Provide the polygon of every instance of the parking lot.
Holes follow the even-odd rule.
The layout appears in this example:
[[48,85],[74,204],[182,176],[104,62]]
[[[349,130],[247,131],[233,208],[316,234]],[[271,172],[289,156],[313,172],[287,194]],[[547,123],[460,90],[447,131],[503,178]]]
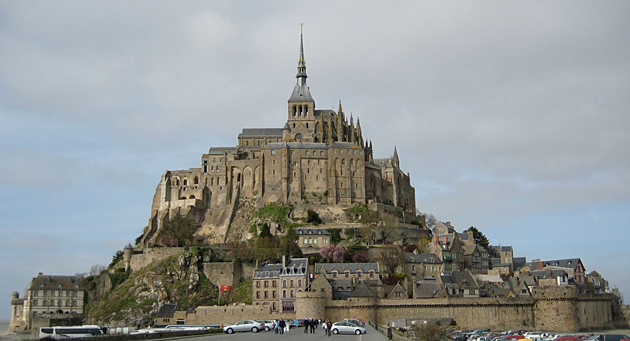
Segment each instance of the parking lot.
[[275,340],[299,341],[332,340],[385,341],[387,338],[370,326],[366,326],[368,333],[361,335],[331,335],[331,337],[327,337],[321,327],[316,329],[314,334],[308,333],[304,333],[304,328],[292,328],[289,332],[285,332],[283,335],[277,334],[273,331],[256,333],[246,332],[231,334],[224,334],[190,338],[185,338],[188,340],[203,341],[201,340],[216,341],[245,341],[254,340],[258,341]]

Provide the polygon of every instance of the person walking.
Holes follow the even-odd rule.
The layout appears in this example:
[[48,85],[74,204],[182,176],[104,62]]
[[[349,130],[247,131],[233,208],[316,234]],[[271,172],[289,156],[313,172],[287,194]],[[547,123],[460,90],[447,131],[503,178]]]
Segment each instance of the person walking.
[[280,334],[284,334],[284,328],[286,323],[285,322],[283,319],[279,319],[281,320],[278,322],[279,332]]
[[331,335],[332,322],[328,319],[326,322],[327,328],[327,332],[329,338]]

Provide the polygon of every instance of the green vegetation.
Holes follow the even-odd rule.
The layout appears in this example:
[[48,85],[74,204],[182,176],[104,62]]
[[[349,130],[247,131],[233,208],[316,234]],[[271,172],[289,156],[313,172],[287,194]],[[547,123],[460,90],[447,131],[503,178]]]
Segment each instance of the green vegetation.
[[274,204],[269,204],[257,210],[253,217],[256,218],[266,220],[270,222],[278,223],[285,227],[289,223],[288,219],[288,215],[293,207],[289,205],[287,205],[272,203]]
[[[90,318],[102,321],[112,321],[121,320],[129,316],[146,316],[155,312],[159,297],[161,302],[165,301],[176,304],[181,310],[202,305],[211,305],[216,304],[218,296],[218,290],[202,272],[191,271],[198,266],[195,262],[201,259],[194,254],[203,254],[203,249],[192,248],[191,252],[187,252],[182,254],[170,257],[158,263],[152,264],[139,271],[131,273],[126,272],[106,273],[101,274],[110,276],[113,286],[112,290],[101,299],[90,302],[87,308],[87,313]],[[180,266],[181,256],[185,262],[183,266]],[[144,292],[143,296],[137,295]]]
[[194,233],[200,228],[199,224],[194,221],[189,217],[185,217],[178,213],[175,217],[165,223],[159,235],[158,240],[166,246],[188,246],[197,245],[197,241],[194,237]]
[[318,225],[322,223],[322,219],[320,217],[318,213],[310,209],[308,209],[307,212],[307,223],[310,223],[314,225]]
[[112,260],[108,267],[109,268],[111,269],[112,268],[123,258],[123,251],[121,250],[119,250],[113,255]]
[[337,244],[343,240],[343,239],[341,236],[341,229],[339,228],[331,228],[333,229],[329,229],[329,231],[331,234],[331,243],[336,245]]
[[483,247],[487,250],[489,250],[489,241],[485,235],[475,227],[472,225],[469,229],[465,230],[465,232],[470,231],[473,233],[473,237],[476,243],[477,244]]
[[227,304],[238,304],[242,303],[247,304],[252,304],[252,280],[246,281],[241,283],[237,286],[233,288],[227,297],[225,301],[222,300],[222,305],[224,301],[226,305]]

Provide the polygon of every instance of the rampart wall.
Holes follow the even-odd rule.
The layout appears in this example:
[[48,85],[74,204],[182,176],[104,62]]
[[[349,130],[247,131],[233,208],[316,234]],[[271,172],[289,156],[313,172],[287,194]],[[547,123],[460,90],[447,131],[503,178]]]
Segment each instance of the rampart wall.
[[133,271],[137,271],[149,265],[154,261],[159,261],[174,255],[184,252],[184,248],[180,247],[157,247],[155,248],[146,248],[140,253],[134,253],[131,258],[130,266]]
[[186,319],[186,324],[228,324],[235,323],[241,320],[250,319],[286,319],[288,318],[295,319],[295,314],[279,313],[275,313],[271,312],[270,308],[265,306],[241,305],[235,306],[203,306],[197,307],[195,313],[187,314]]

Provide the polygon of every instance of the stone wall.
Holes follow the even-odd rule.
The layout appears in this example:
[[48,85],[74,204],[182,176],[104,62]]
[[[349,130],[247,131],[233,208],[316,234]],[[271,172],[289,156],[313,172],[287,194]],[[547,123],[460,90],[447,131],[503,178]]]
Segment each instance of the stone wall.
[[137,271],[149,265],[154,261],[159,261],[169,257],[183,252],[185,248],[177,247],[161,247],[157,248],[147,248],[143,249],[141,253],[134,253],[131,258],[130,267],[133,271]]
[[257,267],[256,264],[252,263],[241,263],[242,271],[242,277],[243,281],[253,280],[253,276],[254,272]]
[[186,324],[230,324],[235,323],[241,320],[250,319],[280,319],[295,318],[295,314],[279,313],[272,313],[269,307],[262,306],[242,305],[236,306],[201,306],[196,309],[195,313],[191,314],[187,314],[185,320]]
[[612,304],[614,296],[611,294],[589,294],[587,295],[583,294],[578,296],[577,307],[577,316],[581,330],[600,329],[604,326],[607,328],[613,328],[613,304]]
[[234,286],[242,281],[242,267],[238,264],[234,262],[214,262],[210,263],[203,263],[203,272],[210,281],[212,283],[217,286],[223,285],[227,285]]

